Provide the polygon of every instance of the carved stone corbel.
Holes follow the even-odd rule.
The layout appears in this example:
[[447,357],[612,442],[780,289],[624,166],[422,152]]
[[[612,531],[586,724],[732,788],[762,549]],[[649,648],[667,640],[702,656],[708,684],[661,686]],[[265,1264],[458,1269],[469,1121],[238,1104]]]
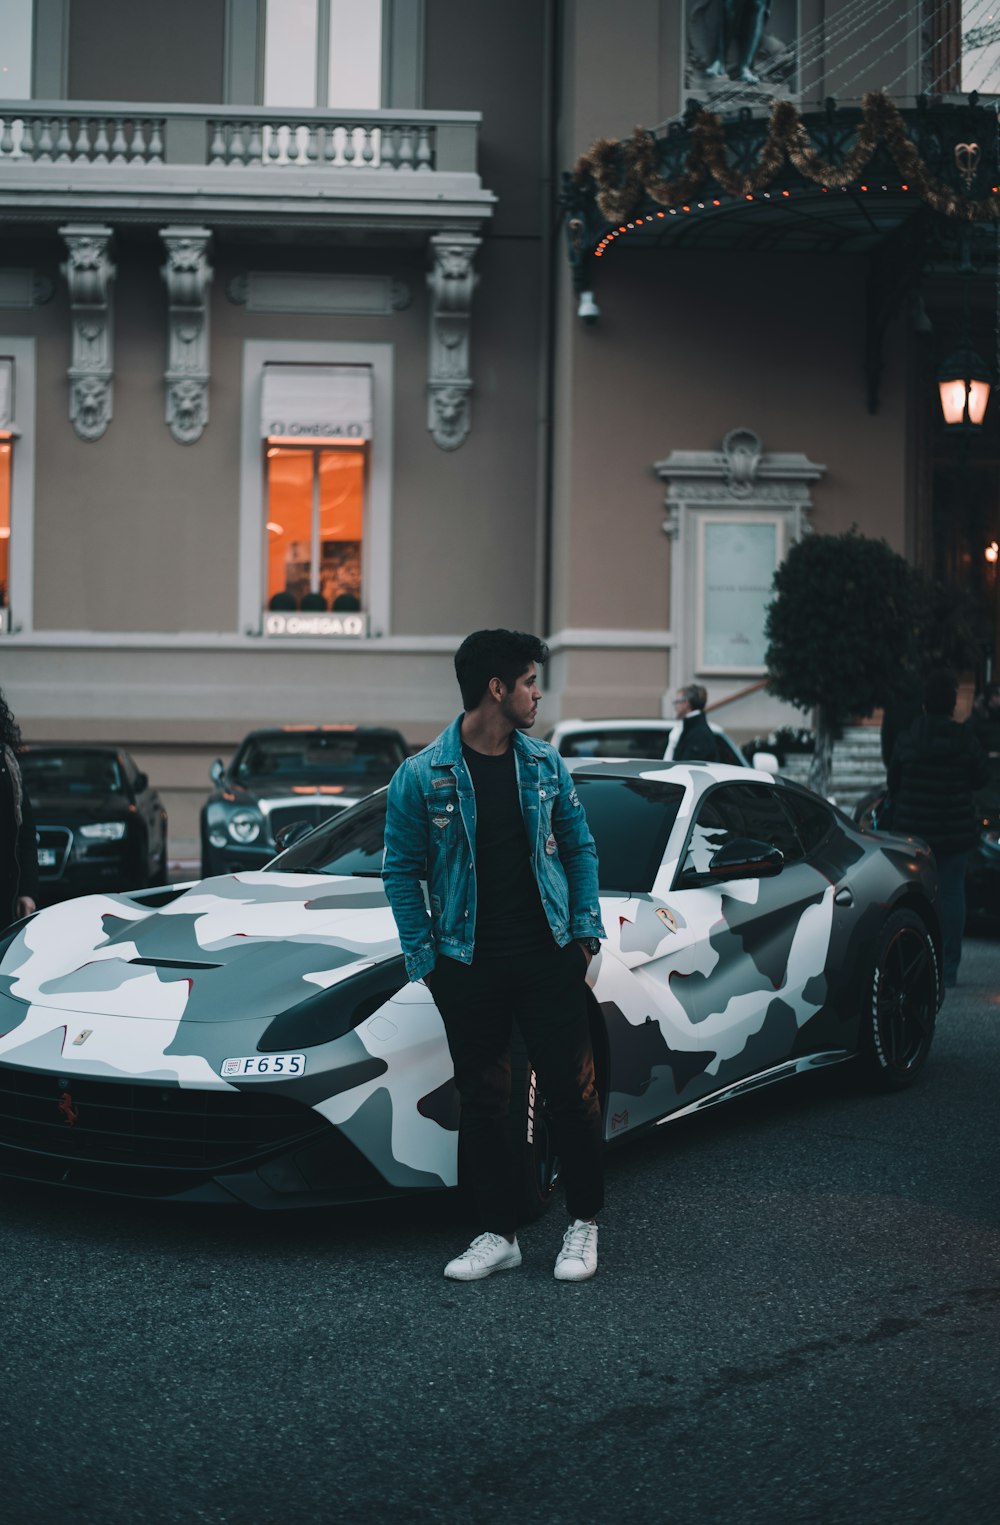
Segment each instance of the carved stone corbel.
[[472,383],[469,373],[469,328],[472,296],[479,279],[472,265],[481,240],[478,236],[462,232],[434,234],[429,241],[433,263],[426,280],[431,294],[430,318],[428,394],[428,428],[440,449],[454,450],[463,443],[471,427],[470,398]]
[[94,225],[66,225],[58,231],[68,247],[69,258],[59,267],[68,284],[72,319],[71,362],[68,371],[70,389],[69,417],[78,436],[87,441],[95,441],[103,435],[112,416],[113,352],[113,324],[112,285],[117,272],[109,253],[112,228]]
[[165,246],[167,259],[160,272],[167,286],[169,302],[167,368],[165,372],[166,394],[166,421],[175,440],[184,444],[194,443],[200,438],[208,421],[209,345],[208,313],[210,288],[214,271],[207,261],[212,231],[202,227],[178,226],[161,229],[160,237]]

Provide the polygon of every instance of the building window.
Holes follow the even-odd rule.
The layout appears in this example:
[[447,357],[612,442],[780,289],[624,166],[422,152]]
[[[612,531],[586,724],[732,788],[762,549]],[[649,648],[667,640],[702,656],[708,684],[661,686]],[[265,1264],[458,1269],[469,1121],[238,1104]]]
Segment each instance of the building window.
[[378,109],[382,103],[382,0],[269,0],[266,13],[264,59],[264,104],[285,108],[334,107],[340,109]]
[[[1000,20],[993,5],[984,6],[977,0],[962,0],[961,14],[962,24],[956,41],[960,50],[960,90],[964,93],[975,91],[994,95],[1000,92]],[[942,9],[940,25],[945,28],[950,13]],[[941,89],[943,84],[938,80],[936,88]],[[943,88],[951,88],[946,81]]]
[[392,348],[388,345],[293,342],[250,340],[244,346],[243,460],[241,478],[240,620],[242,630],[269,635],[355,636],[387,633],[390,580],[389,565],[391,478]]
[[7,100],[26,100],[32,97],[32,46],[33,0],[5,0],[2,9],[2,26],[0,30],[0,96]]
[[707,512],[698,516],[697,563],[697,634],[696,669],[699,673],[759,675],[765,671],[766,641],[764,627],[774,573],[784,554],[782,515],[741,511],[738,515]]
[[366,447],[267,446],[266,454],[267,488],[267,608],[290,608],[356,612],[362,609],[362,584]]
[[35,373],[35,340],[22,337],[0,338],[0,633],[32,629]]

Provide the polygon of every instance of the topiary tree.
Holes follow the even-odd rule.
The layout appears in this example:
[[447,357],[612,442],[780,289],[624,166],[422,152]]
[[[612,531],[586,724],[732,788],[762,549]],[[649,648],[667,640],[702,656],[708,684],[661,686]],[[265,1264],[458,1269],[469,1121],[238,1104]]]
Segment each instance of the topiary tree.
[[920,579],[912,567],[882,539],[867,538],[854,529],[838,536],[810,534],[794,544],[774,577],[773,594],[766,618],[768,687],[775,695],[801,709],[815,711],[816,746],[809,778],[810,787],[825,795],[829,793],[833,742],[851,717],[864,717],[887,702],[903,668],[912,661],[920,604]]

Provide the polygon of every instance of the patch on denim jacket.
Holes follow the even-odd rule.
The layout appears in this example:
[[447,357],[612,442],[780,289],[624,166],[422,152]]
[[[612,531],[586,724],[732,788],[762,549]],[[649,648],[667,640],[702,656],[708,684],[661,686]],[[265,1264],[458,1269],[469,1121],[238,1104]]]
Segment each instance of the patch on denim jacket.
[[547,839],[545,845],[545,853],[550,856],[555,855],[557,848],[555,836],[550,834]]
[[431,785],[432,789],[438,789],[450,787],[454,781],[453,777],[449,773],[449,777],[433,778]]
[[432,816],[432,822],[436,827],[441,828],[447,827],[451,822],[451,817],[446,815]]

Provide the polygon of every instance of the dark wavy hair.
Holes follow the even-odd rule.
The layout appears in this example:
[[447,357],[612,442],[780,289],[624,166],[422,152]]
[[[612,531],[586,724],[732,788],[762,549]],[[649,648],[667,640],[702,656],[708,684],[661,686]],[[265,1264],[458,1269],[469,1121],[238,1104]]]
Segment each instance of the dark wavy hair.
[[12,713],[7,704],[2,691],[0,691],[0,743],[9,747],[16,752],[21,749],[22,741],[20,729]]
[[547,645],[533,634],[505,629],[490,629],[475,631],[463,641],[455,656],[454,664],[465,710],[475,709],[486,692],[491,678],[498,677],[511,690],[518,679],[532,664],[544,664],[549,654]]

